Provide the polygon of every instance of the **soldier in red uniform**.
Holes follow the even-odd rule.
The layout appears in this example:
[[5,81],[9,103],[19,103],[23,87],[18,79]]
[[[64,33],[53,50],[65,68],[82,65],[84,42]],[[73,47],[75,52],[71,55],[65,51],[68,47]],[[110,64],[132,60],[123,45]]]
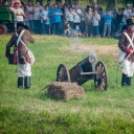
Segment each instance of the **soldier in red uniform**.
[[24,87],[25,89],[29,89],[30,87],[30,78],[32,74],[31,69],[32,59],[30,59],[29,51],[28,46],[28,42],[33,43],[34,43],[34,40],[28,29],[27,25],[26,27],[22,22],[18,22],[20,23],[17,23],[17,32],[13,34],[10,40],[9,41],[6,46],[6,53],[5,53],[7,58],[9,59],[10,57],[10,50],[14,45],[16,49],[16,57],[17,57],[16,61],[14,59],[14,63],[15,62],[17,62],[18,68],[18,83],[17,87],[21,89],[23,88],[23,78],[24,80]]
[[134,42],[134,23],[133,19],[127,19],[127,21],[126,30],[124,30],[119,40],[118,46],[122,52],[124,52],[126,56],[125,57],[123,62],[122,63],[122,76],[121,85],[124,86],[131,86],[131,79],[133,75],[134,71],[134,44],[133,46]]

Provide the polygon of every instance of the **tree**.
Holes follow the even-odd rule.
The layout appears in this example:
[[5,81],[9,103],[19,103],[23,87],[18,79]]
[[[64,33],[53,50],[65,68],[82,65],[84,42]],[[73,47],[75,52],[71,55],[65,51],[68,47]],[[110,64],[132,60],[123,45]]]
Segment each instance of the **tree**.
[[131,0],[133,5],[134,8],[134,0]]
[[115,0],[108,0],[106,9],[111,8],[109,9],[113,9],[115,6]]

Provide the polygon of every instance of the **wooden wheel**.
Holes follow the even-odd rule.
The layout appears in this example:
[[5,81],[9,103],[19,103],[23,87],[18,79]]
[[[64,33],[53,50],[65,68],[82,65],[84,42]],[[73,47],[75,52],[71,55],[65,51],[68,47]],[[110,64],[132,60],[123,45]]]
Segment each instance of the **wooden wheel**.
[[70,76],[69,72],[67,68],[64,64],[60,64],[57,70],[57,79],[56,80],[60,82],[70,82]]
[[3,25],[4,29],[4,34],[6,34],[8,30],[6,25]]
[[95,87],[101,90],[107,90],[108,86],[108,76],[106,67],[104,63],[100,61],[96,64],[95,68],[96,74],[94,78],[94,83]]
[[0,24],[0,35],[8,33],[7,32],[7,27],[4,25]]
[[5,33],[5,29],[3,25],[0,24],[0,35],[4,34]]

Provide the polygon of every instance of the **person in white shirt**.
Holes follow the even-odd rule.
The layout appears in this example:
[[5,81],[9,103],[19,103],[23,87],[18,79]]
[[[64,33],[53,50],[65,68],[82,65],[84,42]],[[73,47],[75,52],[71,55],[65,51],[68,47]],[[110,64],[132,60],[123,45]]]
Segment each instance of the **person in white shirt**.
[[126,20],[131,18],[131,15],[132,11],[130,7],[130,4],[128,4],[127,3],[126,8],[123,13],[124,24],[126,24]]
[[99,38],[100,37],[99,28],[99,22],[101,18],[101,16],[99,15],[97,10],[95,8],[94,12],[93,19],[92,23],[93,21],[93,32],[95,37]]
[[73,27],[75,28],[77,24],[80,28],[81,19],[82,13],[81,9],[78,8],[78,5],[76,5],[74,11],[73,10],[74,17],[74,21],[73,19],[74,23]]
[[10,7],[9,9],[12,14],[13,12],[14,18],[14,22],[15,32],[17,29],[17,22],[23,22],[24,20],[24,10],[23,12],[22,7],[21,9],[19,4],[21,4],[19,2],[15,2],[14,5],[14,7]]
[[67,21],[73,29],[74,17],[74,15],[72,7],[69,7],[69,8],[68,12],[67,12],[65,17]]

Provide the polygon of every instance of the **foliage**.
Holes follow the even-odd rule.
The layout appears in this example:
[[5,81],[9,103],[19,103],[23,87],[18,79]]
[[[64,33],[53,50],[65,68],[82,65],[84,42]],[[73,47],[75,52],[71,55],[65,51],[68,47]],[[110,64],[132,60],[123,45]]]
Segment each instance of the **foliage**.
[[[111,5],[114,1],[116,7],[118,7],[120,5],[124,5],[129,2],[131,5],[132,1],[133,0],[112,0],[111,3]],[[91,0],[79,0],[79,3],[82,7],[86,7],[86,5],[93,5],[91,4],[93,3],[91,2],[95,0]],[[97,1],[97,2],[99,5],[104,6],[108,5],[109,1],[110,0],[96,0],[94,1]],[[41,4],[42,2],[43,4],[44,5],[45,5],[47,1],[48,0],[42,0]],[[56,1],[57,0],[52,0],[51,2],[53,5]],[[29,1],[27,0],[23,0],[27,2]],[[72,2],[70,3],[73,3],[73,0],[71,0]],[[37,0],[33,0],[35,1]],[[61,1],[62,1],[63,0],[61,0]]]
[[[69,38],[53,36],[34,36],[35,40],[35,44],[29,44],[30,49],[32,50],[36,57],[36,61],[32,68],[33,73],[31,83],[31,90],[21,90],[16,88],[17,74],[17,66],[8,65],[7,60],[5,57],[5,46],[7,42],[11,35],[7,35],[5,36],[0,36],[0,71],[0,81],[1,85],[0,90],[1,91],[0,98],[0,133],[5,134],[9,133],[10,134],[75,134],[125,134],[123,133],[130,134],[134,133],[134,99],[133,80],[132,83],[132,87],[123,88],[120,86],[121,72],[117,70],[118,64],[116,58],[116,53],[111,49],[104,49],[108,46],[117,47],[118,40],[102,38],[102,39],[89,38],[85,39],[74,38]],[[59,64],[64,63],[69,69],[75,65],[85,57],[89,53],[88,49],[93,46],[97,48],[102,48],[97,52],[98,56],[97,61],[102,60],[106,65],[108,70],[109,78],[109,89],[106,91],[100,91],[94,88],[93,80],[89,81],[81,86],[85,89],[86,96],[84,99],[74,99],[66,102],[50,99],[47,95],[47,90],[40,90],[44,87],[56,79],[56,71]],[[103,50],[104,54],[100,54]],[[110,53],[113,51],[113,54]]]

